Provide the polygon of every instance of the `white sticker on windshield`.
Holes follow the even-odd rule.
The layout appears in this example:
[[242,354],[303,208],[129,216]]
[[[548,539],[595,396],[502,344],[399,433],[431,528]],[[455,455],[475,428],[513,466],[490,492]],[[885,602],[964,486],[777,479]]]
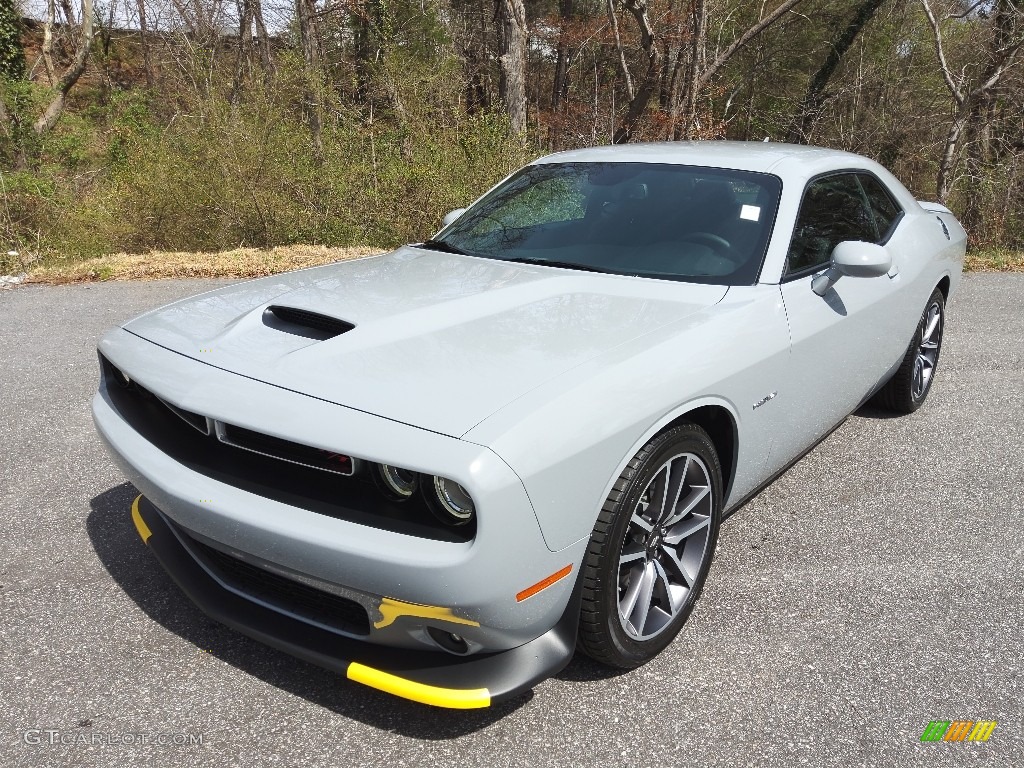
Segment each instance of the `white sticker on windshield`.
[[741,208],[740,215],[741,219],[753,221],[755,222],[759,220],[761,209],[759,206],[747,205],[743,204]]

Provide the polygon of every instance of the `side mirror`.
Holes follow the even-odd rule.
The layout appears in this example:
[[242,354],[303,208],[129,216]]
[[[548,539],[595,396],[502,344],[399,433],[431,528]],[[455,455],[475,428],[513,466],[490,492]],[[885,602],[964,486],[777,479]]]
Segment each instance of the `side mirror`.
[[445,215],[442,221],[442,226],[446,227],[459,218],[466,210],[465,208],[460,208],[451,211]]
[[842,274],[852,277],[875,277],[887,274],[891,268],[893,262],[888,252],[883,246],[859,241],[846,241],[838,244],[832,253],[832,263]]
[[833,251],[831,264],[827,270],[812,280],[811,288],[817,295],[822,296],[843,276],[856,277],[877,277],[887,274],[892,266],[891,256],[883,246],[859,241],[845,241],[838,244]]

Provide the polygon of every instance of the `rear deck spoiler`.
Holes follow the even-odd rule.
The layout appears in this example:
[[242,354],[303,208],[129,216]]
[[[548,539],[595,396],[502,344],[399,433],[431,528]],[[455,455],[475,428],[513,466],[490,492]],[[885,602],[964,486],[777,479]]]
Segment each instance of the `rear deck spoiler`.
[[952,211],[940,203],[923,201],[919,200],[918,202],[926,211],[934,213],[946,213],[952,215]]

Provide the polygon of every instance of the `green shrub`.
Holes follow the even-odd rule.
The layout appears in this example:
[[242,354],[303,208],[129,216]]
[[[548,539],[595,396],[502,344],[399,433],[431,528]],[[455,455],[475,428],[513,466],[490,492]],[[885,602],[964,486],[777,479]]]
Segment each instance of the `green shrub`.
[[87,255],[116,250],[141,251],[152,249],[203,250],[296,243],[390,246],[430,236],[447,210],[465,205],[530,157],[519,142],[510,140],[504,119],[491,115],[465,117],[450,113],[422,122],[429,127],[414,131],[402,124],[355,120],[337,103],[326,106],[325,114],[338,117],[324,121],[322,165],[315,160],[306,123],[292,106],[261,91],[234,108],[220,97],[210,97],[160,131],[151,129],[142,110],[125,110],[108,131],[108,170],[48,238],[51,245],[68,254]]
[[10,0],[4,0],[0,5],[0,77],[15,79],[23,77],[25,66],[25,58],[21,40],[22,27],[21,20],[21,10]]

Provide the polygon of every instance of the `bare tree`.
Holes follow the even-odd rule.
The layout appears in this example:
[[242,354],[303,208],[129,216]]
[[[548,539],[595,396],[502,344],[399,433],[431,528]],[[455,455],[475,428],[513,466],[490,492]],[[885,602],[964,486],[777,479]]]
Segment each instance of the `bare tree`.
[[499,91],[508,114],[512,133],[518,135],[525,135],[527,124],[526,60],[527,29],[525,8],[522,0],[498,0],[498,19],[500,50],[500,68]]
[[836,35],[830,43],[828,53],[819,69],[812,76],[805,94],[787,132],[787,141],[791,143],[807,143],[812,125],[822,110],[826,97],[825,89],[842,60],[861,32],[874,16],[885,0],[862,0],[850,21],[843,27],[838,30]]
[[271,50],[270,37],[264,19],[263,5],[262,0],[246,0],[246,4],[251,10],[256,32],[256,38],[263,70],[266,75],[272,75],[274,71],[274,65]]
[[614,132],[613,143],[620,144],[630,141],[641,117],[644,113],[651,98],[657,89],[663,70],[663,62],[662,55],[656,44],[656,35],[650,22],[647,0],[622,0],[623,5],[635,19],[640,33],[640,45],[647,62],[647,68],[643,77],[639,82],[627,107],[626,114]]
[[143,57],[147,87],[153,88],[153,71],[148,40],[148,28],[146,10],[146,0],[137,0],[138,19],[140,35],[140,41]]
[[[803,0],[784,0],[775,10],[761,18],[734,39],[709,64],[701,64],[696,55],[692,59],[688,77],[683,83],[679,92],[680,96],[673,101],[672,122],[674,126],[674,139],[691,139],[696,115],[696,103],[698,95],[707,87],[728,61],[767,29],[788,15]],[[703,22],[700,28],[702,37],[705,33]]]
[[[85,71],[94,33],[94,17],[93,0],[82,0],[81,29],[75,54],[68,66],[55,82],[51,79],[55,93],[42,115],[35,121],[33,128],[38,135],[50,131],[62,115],[65,108],[67,95]],[[55,75],[55,67],[52,60],[52,31],[55,21],[55,8],[53,0],[49,0],[44,30],[43,58],[46,65],[48,74],[52,79]],[[66,16],[69,9],[65,8]]]
[[228,100],[233,106],[238,102],[247,70],[251,73],[252,57],[252,29],[254,13],[249,0],[236,0],[239,20],[239,28],[234,77]]
[[561,103],[566,94],[568,87],[567,81],[569,64],[573,56],[573,51],[569,46],[566,40],[566,25],[572,20],[574,7],[573,0],[559,0],[558,4],[561,27],[559,34],[556,52],[556,61],[553,82],[551,104],[553,110],[557,111],[561,107]]
[[[950,194],[953,174],[957,165],[961,140],[965,133],[977,133],[985,110],[1003,76],[1015,63],[1024,40],[1020,24],[1021,11],[1014,0],[996,0],[988,15],[991,31],[984,56],[985,63],[972,86],[965,75],[958,78],[948,63],[940,24],[928,0],[920,1],[932,30],[936,55],[941,74],[954,102],[954,116],[947,132],[936,179],[936,194],[940,202],[946,203]],[[952,14],[946,18],[960,18],[960,15]]]
[[[787,15],[801,0],[785,0],[773,11],[760,19],[735,38],[709,63],[705,62],[704,51],[707,35],[707,8],[704,0],[693,0],[681,23],[685,26],[681,37],[687,42],[677,53],[669,80],[668,106],[672,136],[676,139],[690,138],[693,132],[697,98],[728,61],[761,33]],[[640,36],[640,47],[648,65],[644,76],[639,80],[626,111],[613,136],[613,143],[624,143],[631,140],[639,122],[664,75],[665,57],[657,44],[657,37],[651,22],[647,0],[620,0],[636,21]]]
[[313,5],[314,0],[295,0],[296,13],[299,23],[300,37],[306,72],[306,82],[303,107],[310,130],[314,156],[317,162],[322,164],[324,159],[322,136],[321,109],[320,97],[322,72],[321,67],[319,38],[316,28],[316,14]]
[[622,44],[615,7],[615,0],[607,0],[607,8],[609,20],[611,25],[620,67],[622,71],[625,83],[627,95],[630,100],[634,99],[635,93],[633,81],[626,59]]

